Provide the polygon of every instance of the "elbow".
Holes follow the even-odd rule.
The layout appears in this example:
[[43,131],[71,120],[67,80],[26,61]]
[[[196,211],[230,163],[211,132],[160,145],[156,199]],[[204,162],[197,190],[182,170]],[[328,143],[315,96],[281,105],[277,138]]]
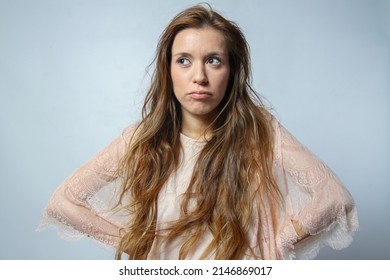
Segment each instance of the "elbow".
[[71,215],[69,214],[75,212],[71,209],[77,208],[82,203],[76,200],[69,190],[64,186],[60,186],[55,192],[47,205],[46,212],[48,216],[55,219],[59,221],[66,219]]
[[63,215],[65,211],[67,203],[66,204],[67,199],[64,193],[64,189],[61,187],[59,187],[52,196],[46,208],[46,212],[49,217],[54,219],[57,220],[62,220]]

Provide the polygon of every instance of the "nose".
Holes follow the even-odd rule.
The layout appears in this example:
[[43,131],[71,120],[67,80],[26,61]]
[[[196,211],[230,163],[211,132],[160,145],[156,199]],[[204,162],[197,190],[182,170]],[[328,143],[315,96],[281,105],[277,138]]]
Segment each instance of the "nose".
[[200,65],[195,65],[194,68],[193,82],[198,84],[200,85],[204,85],[208,83],[207,75],[205,69],[205,65],[203,64],[198,64]]

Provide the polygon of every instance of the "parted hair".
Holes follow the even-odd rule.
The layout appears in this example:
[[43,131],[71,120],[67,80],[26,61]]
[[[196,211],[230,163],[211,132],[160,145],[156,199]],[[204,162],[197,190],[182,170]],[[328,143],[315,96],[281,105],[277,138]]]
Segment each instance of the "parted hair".
[[[252,89],[249,47],[241,30],[235,23],[226,19],[208,6],[199,5],[188,8],[176,15],[163,32],[159,40],[154,61],[155,68],[142,111],[142,118],[133,136],[125,155],[119,165],[118,171],[123,180],[123,188],[119,205],[130,212],[129,224],[123,229],[123,235],[117,249],[116,258],[121,260],[123,253],[128,254],[129,259],[146,259],[157,236],[168,243],[178,238],[184,240],[180,249],[178,259],[189,258],[199,244],[206,230],[211,233],[212,239],[199,258],[230,259],[241,259],[245,257],[261,259],[264,235],[256,237],[261,248],[256,253],[249,241],[250,227],[266,212],[276,219],[281,205],[281,196],[273,174],[273,133],[271,124],[271,115],[256,92]],[[169,177],[176,171],[182,157],[182,148],[180,139],[181,125],[181,107],[173,92],[172,80],[170,75],[171,51],[175,36],[181,31],[188,28],[207,28],[215,29],[223,34],[228,51],[230,71],[229,81],[225,95],[209,122],[208,131],[210,135],[200,153],[194,168],[188,188],[181,199],[180,218],[162,230],[157,230],[157,205],[158,195],[167,182]]]

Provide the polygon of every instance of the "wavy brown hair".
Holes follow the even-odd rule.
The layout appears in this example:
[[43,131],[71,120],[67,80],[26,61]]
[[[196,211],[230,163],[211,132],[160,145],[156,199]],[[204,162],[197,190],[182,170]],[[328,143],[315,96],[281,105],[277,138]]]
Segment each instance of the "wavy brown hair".
[[[121,204],[131,212],[131,220],[117,249],[116,258],[121,259],[123,253],[127,253],[130,259],[146,259],[154,240],[158,236],[168,242],[178,238],[185,238],[180,250],[178,259],[186,259],[197,247],[206,229],[211,233],[213,239],[200,258],[212,257],[216,259],[240,259],[248,255],[253,258],[263,258],[262,254],[256,255],[249,241],[249,231],[255,220],[266,214],[261,211],[262,205],[270,205],[267,210],[275,218],[280,207],[281,197],[272,172],[273,154],[273,135],[270,123],[270,115],[258,96],[251,87],[251,77],[249,47],[239,27],[208,7],[198,5],[185,10],[174,17],[160,37],[155,59],[155,68],[150,89],[147,94],[143,108],[142,119],[133,136],[127,152],[120,164],[119,171],[124,180]],[[158,195],[178,166],[181,156],[181,107],[173,92],[172,80],[170,76],[171,50],[175,36],[183,29],[212,27],[222,33],[226,41],[229,55],[230,75],[227,90],[208,129],[211,133],[198,158],[187,190],[181,203],[181,217],[169,227],[164,229],[165,235],[156,229]],[[263,244],[261,235],[258,239],[261,252]],[[196,207],[188,207],[195,200]]]

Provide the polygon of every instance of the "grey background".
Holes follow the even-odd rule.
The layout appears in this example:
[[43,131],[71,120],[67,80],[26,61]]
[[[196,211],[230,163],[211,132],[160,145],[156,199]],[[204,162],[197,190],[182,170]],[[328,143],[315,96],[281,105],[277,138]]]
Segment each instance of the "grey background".
[[[87,239],[72,244],[61,240],[53,229],[40,233],[34,232],[42,212],[54,189],[74,170],[117,136],[125,126],[139,118],[140,109],[149,80],[145,69],[152,60],[159,35],[175,13],[199,1],[153,1],[21,0],[6,1],[0,0],[0,170],[1,174],[0,219],[0,259],[113,259],[113,254]],[[279,119],[292,133],[331,167],[346,185],[355,199],[359,210],[361,228],[350,247],[341,251],[322,249],[318,259],[390,259],[390,151],[389,146],[390,78],[390,1],[336,0],[292,1],[288,0],[248,1],[210,1],[210,4],[228,18],[237,22],[244,32],[251,47],[255,88],[272,104]]]

